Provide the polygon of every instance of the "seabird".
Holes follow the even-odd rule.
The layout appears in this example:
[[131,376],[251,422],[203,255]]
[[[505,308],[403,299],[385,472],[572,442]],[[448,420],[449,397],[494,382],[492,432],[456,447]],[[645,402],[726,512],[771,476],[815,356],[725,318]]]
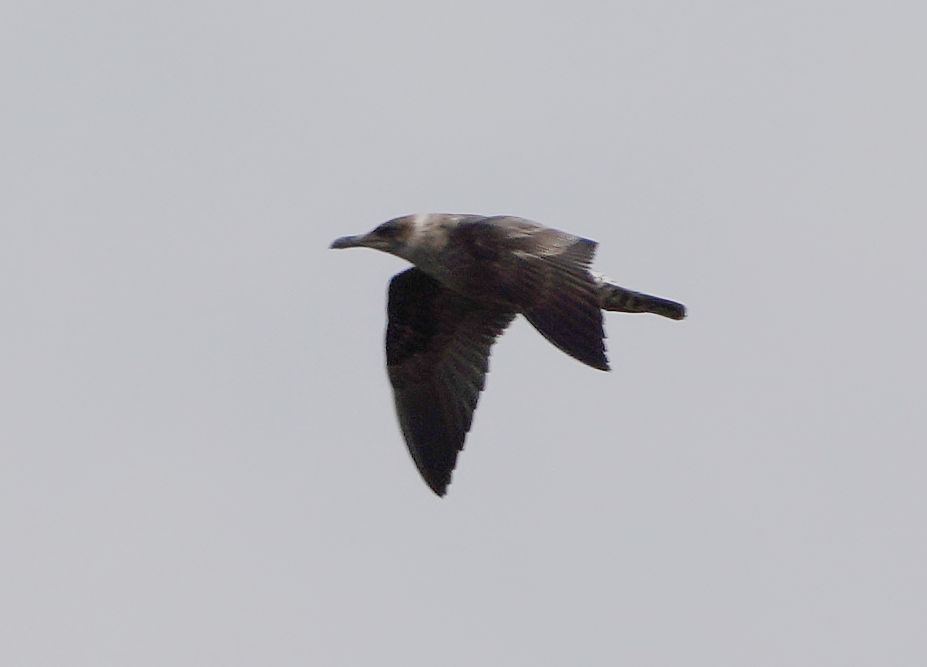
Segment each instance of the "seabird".
[[394,276],[389,284],[386,362],[401,430],[417,468],[432,491],[443,497],[472,420],[472,415],[485,382],[491,345],[518,314],[523,315],[546,339],[567,354],[596,369],[609,370],[605,352],[602,310],[638,313],[649,312],[680,321],[687,314],[684,305],[622,288],[589,269],[598,243],[518,217],[447,214],[418,214],[391,219],[366,234],[337,238],[330,246],[334,249],[365,247],[381,250],[407,260],[415,266]]

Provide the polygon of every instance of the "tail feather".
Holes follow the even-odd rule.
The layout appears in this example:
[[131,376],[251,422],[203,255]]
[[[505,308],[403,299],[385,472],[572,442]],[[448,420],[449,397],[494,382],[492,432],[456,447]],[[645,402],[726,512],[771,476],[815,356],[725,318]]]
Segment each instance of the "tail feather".
[[595,275],[597,290],[600,302],[600,306],[603,310],[636,313],[642,312],[655,314],[677,320],[686,318],[686,309],[684,305],[676,302],[626,289],[612,283],[603,276]]

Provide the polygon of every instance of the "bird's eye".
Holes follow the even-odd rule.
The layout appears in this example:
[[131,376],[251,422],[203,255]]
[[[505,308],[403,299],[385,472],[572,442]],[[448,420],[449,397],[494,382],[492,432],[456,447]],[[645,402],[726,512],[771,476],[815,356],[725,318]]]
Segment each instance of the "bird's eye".
[[398,230],[397,226],[392,224],[387,223],[379,226],[376,231],[378,236],[385,238],[392,238],[397,235]]

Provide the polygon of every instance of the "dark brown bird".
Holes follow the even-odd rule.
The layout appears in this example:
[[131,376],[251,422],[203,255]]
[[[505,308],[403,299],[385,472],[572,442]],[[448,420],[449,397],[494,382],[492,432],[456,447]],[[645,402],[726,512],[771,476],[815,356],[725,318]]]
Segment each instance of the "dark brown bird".
[[604,342],[602,310],[652,313],[679,320],[686,316],[684,305],[625,289],[589,270],[597,243],[517,217],[419,213],[386,221],[368,234],[338,238],[330,248],[369,247],[387,252],[412,262],[416,266],[394,276],[389,285],[386,360],[400,426],[413,459],[428,486],[438,495],[444,496],[484,385],[491,345],[518,314],[522,314],[548,340],[563,351],[591,367],[608,371]]

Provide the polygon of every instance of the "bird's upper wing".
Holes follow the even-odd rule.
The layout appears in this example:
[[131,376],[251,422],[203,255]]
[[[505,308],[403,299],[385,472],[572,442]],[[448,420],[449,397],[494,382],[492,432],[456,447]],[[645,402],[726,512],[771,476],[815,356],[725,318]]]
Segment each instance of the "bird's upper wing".
[[393,388],[398,419],[411,455],[427,484],[438,495],[444,494],[466,435],[488,370],[488,358],[493,341],[513,320],[515,313],[481,305],[448,289],[417,268],[412,268],[392,278],[389,289],[386,347],[388,373]]
[[595,247],[595,242],[582,239],[558,254],[549,256],[533,255],[525,258],[520,276],[522,280],[542,287],[534,292],[535,298],[523,308],[522,313],[542,335],[560,349],[583,363],[601,370],[609,369],[605,352],[603,320],[597,286],[588,269]]
[[472,255],[497,263],[501,268],[498,274],[510,299],[543,336],[564,352],[597,369],[608,370],[608,364],[605,352],[603,322],[597,284],[589,270],[597,244],[593,241],[520,218],[499,216],[464,225],[463,232]]

